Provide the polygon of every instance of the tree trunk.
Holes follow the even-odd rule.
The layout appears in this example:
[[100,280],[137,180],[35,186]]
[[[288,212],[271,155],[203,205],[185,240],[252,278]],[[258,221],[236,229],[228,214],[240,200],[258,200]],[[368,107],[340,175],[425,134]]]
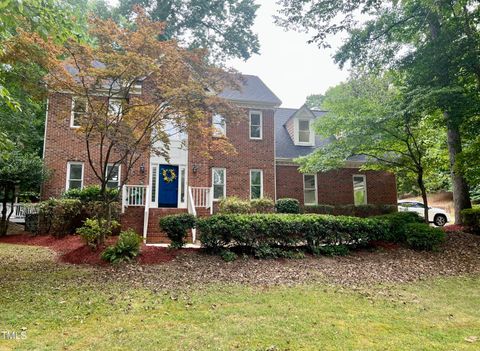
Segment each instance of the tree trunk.
[[444,111],[444,116],[447,123],[447,139],[450,163],[451,178],[452,184],[455,218],[455,224],[461,224],[461,219],[460,212],[464,209],[471,208],[471,204],[468,185],[461,171],[457,169],[456,164],[457,156],[462,152],[461,137],[458,125],[454,123],[449,123],[448,117],[448,113]]
[[9,193],[10,190],[8,185],[3,186],[3,192],[2,209],[0,223],[0,237],[6,235],[7,233],[8,228],[9,224],[9,220],[14,210],[14,202],[15,196],[14,189],[12,189],[12,197],[10,213],[7,214],[7,205],[8,201]]
[[429,219],[428,210],[429,210],[428,206],[428,202],[427,193],[423,178],[423,169],[419,169],[421,170],[418,170],[417,181],[419,187],[421,191],[421,194],[424,206],[424,219],[427,224],[429,223]]

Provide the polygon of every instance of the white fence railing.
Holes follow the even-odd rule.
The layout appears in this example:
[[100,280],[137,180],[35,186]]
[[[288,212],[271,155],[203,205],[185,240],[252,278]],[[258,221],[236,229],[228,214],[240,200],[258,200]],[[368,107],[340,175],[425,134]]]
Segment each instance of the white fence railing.
[[[25,220],[25,215],[28,214],[32,213],[36,213],[38,212],[38,208],[33,204],[27,203],[14,203],[13,206],[13,212],[10,218],[10,221],[15,222],[23,223]],[[6,207],[7,211],[7,217],[8,217],[12,209],[12,205],[7,203]],[[3,210],[3,204],[0,203],[0,214]]]
[[[192,187],[188,187],[187,200],[187,205],[188,213],[196,217],[197,215],[193,196]],[[195,243],[196,239],[196,228],[192,228],[192,242]]]
[[212,209],[213,199],[213,192],[211,187],[190,187],[192,194],[192,196],[194,207]]
[[122,203],[124,207],[133,206],[144,206],[147,202],[147,190],[148,186],[144,185],[124,185],[122,192]]

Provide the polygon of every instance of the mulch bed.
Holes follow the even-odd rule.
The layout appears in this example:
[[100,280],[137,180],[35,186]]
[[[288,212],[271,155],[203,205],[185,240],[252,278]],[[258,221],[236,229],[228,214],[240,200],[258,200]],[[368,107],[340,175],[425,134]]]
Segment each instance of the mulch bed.
[[[100,266],[105,266],[109,264],[104,261],[100,257],[106,246],[114,244],[117,240],[114,236],[107,240],[106,244],[94,250],[84,244],[81,238],[76,235],[69,235],[58,239],[49,235],[43,235],[35,236],[28,233],[24,234],[10,235],[0,238],[0,243],[39,246],[50,248],[58,254],[58,261],[71,264],[86,264]],[[141,252],[138,261],[141,265],[159,264],[171,261],[176,258],[179,254],[196,252],[191,249],[185,249],[175,250],[167,248],[142,245]]]

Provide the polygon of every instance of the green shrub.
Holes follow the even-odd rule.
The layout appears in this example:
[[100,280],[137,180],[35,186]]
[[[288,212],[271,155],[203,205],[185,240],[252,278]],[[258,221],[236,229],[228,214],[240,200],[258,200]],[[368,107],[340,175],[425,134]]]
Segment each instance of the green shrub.
[[438,228],[431,227],[424,223],[410,223],[405,225],[405,229],[406,243],[412,248],[418,250],[423,250],[428,251],[437,250],[441,244],[445,241],[445,235],[444,231]]
[[324,245],[326,246],[321,246],[315,249],[313,253],[316,255],[333,256],[345,256],[349,254],[349,249],[347,245]]
[[39,214],[37,213],[26,213],[25,216],[25,231],[35,234],[38,234],[39,230]]
[[237,256],[234,252],[224,249],[226,250],[221,250],[220,255],[223,260],[227,262],[235,261],[238,257]]
[[466,226],[474,233],[480,234],[480,207],[475,207],[470,209],[465,209],[461,211],[461,215],[462,223]]
[[136,232],[131,229],[125,231],[122,231],[120,234],[116,244],[105,249],[105,250],[102,254],[102,259],[111,263],[117,263],[125,261],[129,261],[137,257],[140,251],[140,246],[142,239]]
[[260,259],[270,259],[281,258],[296,259],[300,259],[305,257],[304,253],[298,250],[289,250],[284,248],[266,245],[262,245],[254,249],[254,257]]
[[296,214],[300,213],[300,207],[299,202],[297,199],[289,198],[285,198],[281,199],[278,199],[275,205],[276,211],[279,213],[283,213]]
[[270,213],[274,212],[275,206],[275,205],[274,201],[268,198],[261,198],[259,199],[254,199],[250,201],[251,211],[257,213]]
[[335,206],[326,204],[320,204],[318,205],[308,205],[304,206],[304,213],[327,214],[331,215],[335,213],[334,212]]
[[[65,192],[62,197],[68,199],[77,199],[83,202],[100,201],[104,200],[99,192],[101,191],[100,187],[96,185],[87,186],[82,189],[70,189]],[[112,201],[118,199],[119,194],[119,190],[115,188],[107,188],[105,194],[107,200]]]
[[348,204],[350,205],[339,205],[335,206],[333,215],[348,216],[355,216],[355,206],[352,204]]
[[93,249],[97,249],[98,245],[102,243],[106,237],[112,235],[112,230],[120,227],[120,223],[113,221],[108,225],[106,220],[93,218],[88,218],[90,219],[86,219],[83,226],[77,229],[76,233],[80,235],[83,239],[87,245]]
[[249,201],[243,200],[237,197],[231,196],[233,197],[227,197],[220,200],[218,206],[218,212],[224,214],[232,214],[237,213],[244,214],[252,212],[252,207]]
[[383,235],[379,236],[378,239],[388,241],[401,243],[406,241],[406,225],[414,223],[425,223],[422,217],[420,217],[417,213],[411,212],[397,212],[395,213],[374,217],[371,219],[378,221],[383,225],[384,231]]
[[193,215],[185,213],[186,214],[180,214],[167,216],[160,218],[159,223],[160,229],[166,233],[168,237],[171,241],[171,247],[176,248],[180,248],[184,246],[187,235],[187,230],[194,228],[196,223],[196,219]]
[[50,199],[39,204],[39,215],[40,231],[47,233],[53,230],[53,235],[59,237],[68,234],[74,233],[76,228],[80,225],[81,219],[82,203],[77,199]]

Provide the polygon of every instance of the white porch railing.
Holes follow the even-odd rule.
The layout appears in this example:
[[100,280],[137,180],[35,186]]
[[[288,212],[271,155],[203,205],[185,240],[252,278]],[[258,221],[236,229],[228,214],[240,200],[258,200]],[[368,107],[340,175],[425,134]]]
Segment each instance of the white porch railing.
[[149,215],[150,195],[150,191],[149,186],[145,185],[124,185],[122,189],[122,213],[124,213],[126,207],[144,207],[144,219],[143,234],[144,242],[146,242],[148,225]]
[[[25,215],[28,214],[33,213],[37,213],[38,211],[37,207],[35,205],[28,203],[14,203],[13,206],[13,212],[10,218],[10,222],[23,223],[25,222]],[[12,204],[8,204],[6,205],[7,213],[7,218],[10,213],[12,209]],[[0,203],[0,213],[2,212],[3,208],[3,204]]]
[[190,190],[191,188],[191,194],[193,201],[193,203],[194,207],[210,209],[210,212],[213,213],[213,189],[210,187],[189,187]]
[[[187,198],[187,205],[188,213],[196,217],[197,215],[194,200],[192,193],[192,187],[188,187]],[[192,242],[195,243],[196,239],[196,228],[193,228],[192,231]]]

